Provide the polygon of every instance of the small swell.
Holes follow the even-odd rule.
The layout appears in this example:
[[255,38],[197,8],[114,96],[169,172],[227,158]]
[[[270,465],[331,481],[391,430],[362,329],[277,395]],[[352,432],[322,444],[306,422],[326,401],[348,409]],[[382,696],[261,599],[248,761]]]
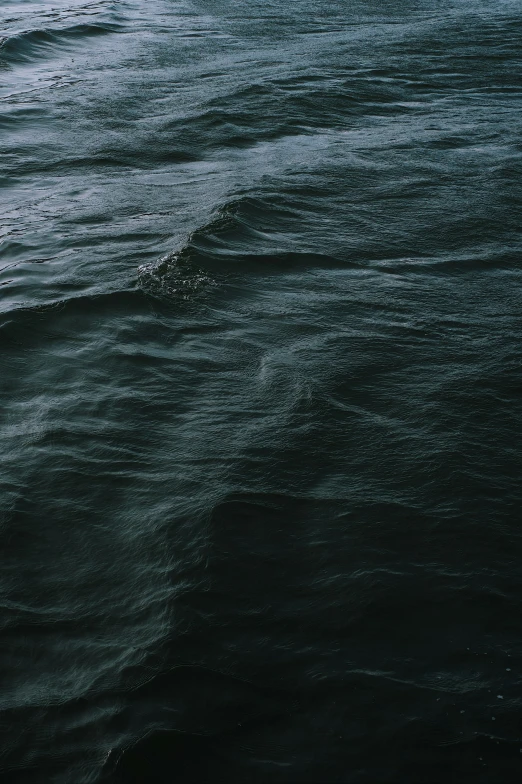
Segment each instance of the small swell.
[[0,331],[4,347],[13,347],[18,351],[21,345],[27,348],[56,335],[56,323],[61,317],[66,320],[72,316],[77,319],[83,316],[91,317],[95,315],[124,314],[139,312],[144,308],[148,312],[148,303],[142,292],[134,289],[95,294],[83,294],[72,296],[68,299],[57,299],[44,304],[14,308],[2,314],[0,320]]
[[0,39],[0,61],[6,63],[21,63],[30,61],[36,57],[46,55],[54,49],[63,48],[69,41],[117,32],[121,29],[120,25],[109,23],[88,24],[84,23],[57,30],[42,29],[25,31],[11,36]]
[[[105,767],[105,780],[127,784],[134,782],[179,780],[188,781],[207,781],[212,770],[212,780],[227,780],[232,760],[238,767],[258,750],[260,738],[263,746],[262,750],[281,755],[282,747],[272,739],[277,738],[280,723],[301,710],[300,702],[292,692],[277,688],[260,685],[229,673],[200,666],[186,665],[175,667],[157,676],[133,692],[133,698],[138,700],[148,713],[162,716],[162,727],[156,721],[130,745],[112,749]],[[248,781],[248,767],[244,772]]]

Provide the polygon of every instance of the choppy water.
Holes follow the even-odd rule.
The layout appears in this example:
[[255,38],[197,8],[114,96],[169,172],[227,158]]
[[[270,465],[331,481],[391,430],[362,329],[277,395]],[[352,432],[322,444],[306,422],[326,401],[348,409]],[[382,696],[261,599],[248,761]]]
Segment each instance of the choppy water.
[[521,367],[522,24],[520,2],[487,1],[161,0],[4,2],[0,14],[1,137],[0,406],[1,539],[0,749],[5,782],[345,782],[349,784],[518,781],[522,772]]

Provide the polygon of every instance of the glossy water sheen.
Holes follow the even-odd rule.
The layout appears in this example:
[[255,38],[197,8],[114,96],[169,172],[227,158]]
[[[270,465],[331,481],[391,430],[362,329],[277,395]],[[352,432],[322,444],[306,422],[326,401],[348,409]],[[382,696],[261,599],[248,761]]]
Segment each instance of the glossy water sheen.
[[351,784],[518,781],[522,772],[521,497],[521,329],[522,25],[516,0],[359,0],[101,0],[3,1],[0,16],[2,242],[0,303],[1,531],[1,760],[6,782],[345,782]]

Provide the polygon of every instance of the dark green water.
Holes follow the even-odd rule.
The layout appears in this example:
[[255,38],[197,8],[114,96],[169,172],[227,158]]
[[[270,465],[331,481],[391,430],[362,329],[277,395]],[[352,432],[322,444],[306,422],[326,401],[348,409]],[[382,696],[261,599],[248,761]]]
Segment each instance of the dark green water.
[[521,294],[522,24],[520,3],[435,0],[380,2],[165,0],[4,2],[0,11],[0,238],[0,533],[0,765],[5,783],[210,782],[389,784],[511,784],[522,775]]

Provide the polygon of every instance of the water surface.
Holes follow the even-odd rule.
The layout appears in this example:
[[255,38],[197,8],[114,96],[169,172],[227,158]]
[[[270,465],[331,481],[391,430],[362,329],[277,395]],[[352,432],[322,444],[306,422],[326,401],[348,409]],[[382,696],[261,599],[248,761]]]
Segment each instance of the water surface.
[[520,330],[521,322],[522,26],[519,3],[442,0],[341,2],[317,0],[161,0],[4,2],[0,14],[1,261],[0,265],[1,569],[1,751],[5,782],[83,784],[105,781],[343,782],[349,784],[516,781],[522,769],[520,603],[522,599]]

